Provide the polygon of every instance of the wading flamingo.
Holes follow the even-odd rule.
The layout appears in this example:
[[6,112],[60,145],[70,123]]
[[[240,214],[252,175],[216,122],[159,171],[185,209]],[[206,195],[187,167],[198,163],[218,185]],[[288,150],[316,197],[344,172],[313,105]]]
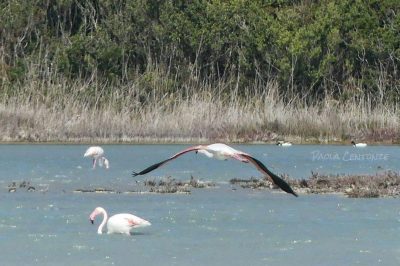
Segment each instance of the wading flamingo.
[[350,143],[354,146],[352,147],[365,147],[368,145],[365,143],[356,143],[353,141]]
[[112,216],[107,220],[108,216],[104,208],[100,207],[96,207],[90,215],[90,220],[92,224],[94,224],[94,220],[97,215],[103,214],[103,221],[99,226],[97,232],[98,234],[102,234],[102,229],[107,222],[107,234],[118,233],[130,235],[131,229],[136,228],[150,226],[151,224],[150,222],[143,219],[134,215],[126,213],[117,214]]
[[87,149],[84,155],[84,157],[89,157],[93,158],[93,169],[95,168],[97,160],[99,165],[101,167],[104,165],[108,170],[109,166],[109,161],[103,156],[104,154],[104,150],[99,146],[92,146]]
[[165,160],[150,166],[140,172],[133,172],[132,176],[142,175],[146,174],[154,170],[168,162],[179,157],[184,154],[193,151],[198,152],[203,154],[210,158],[214,158],[220,160],[226,160],[230,158],[238,160],[245,163],[251,163],[262,173],[270,177],[273,183],[286,192],[292,194],[297,197],[297,195],[287,183],[282,179],[270,171],[265,165],[255,158],[248,154],[221,143],[217,143],[215,144],[205,145],[201,145],[190,147],[180,152]]

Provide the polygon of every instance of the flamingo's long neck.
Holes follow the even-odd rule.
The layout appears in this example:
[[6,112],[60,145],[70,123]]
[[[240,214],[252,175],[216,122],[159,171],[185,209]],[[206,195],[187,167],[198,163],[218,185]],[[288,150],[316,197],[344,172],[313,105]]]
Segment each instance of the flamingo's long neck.
[[102,234],[102,230],[107,221],[108,217],[108,216],[105,210],[103,209],[102,208],[101,212],[103,215],[103,220],[101,224],[99,226],[97,232],[98,234]]
[[107,158],[103,156],[101,159],[102,161],[102,165],[104,165],[107,170],[109,167],[109,162]]

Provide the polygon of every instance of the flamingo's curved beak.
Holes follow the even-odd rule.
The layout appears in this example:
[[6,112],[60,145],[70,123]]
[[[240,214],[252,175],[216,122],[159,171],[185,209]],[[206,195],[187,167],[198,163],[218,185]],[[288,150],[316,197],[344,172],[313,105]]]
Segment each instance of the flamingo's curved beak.
[[94,220],[90,219],[90,221],[93,225],[94,224]]

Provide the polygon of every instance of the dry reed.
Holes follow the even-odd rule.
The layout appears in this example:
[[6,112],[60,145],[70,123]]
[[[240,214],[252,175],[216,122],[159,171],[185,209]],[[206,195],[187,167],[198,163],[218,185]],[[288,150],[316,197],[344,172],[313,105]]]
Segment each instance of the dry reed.
[[254,86],[239,93],[236,82],[222,81],[214,86],[193,76],[181,86],[175,86],[174,77],[169,77],[157,69],[136,77],[132,83],[119,85],[98,82],[95,77],[85,82],[74,82],[68,81],[50,72],[43,77],[39,77],[34,70],[20,88],[9,84],[2,90],[0,106],[0,140],[4,142],[24,141],[57,142],[206,142],[213,141],[236,142],[267,142],[284,139],[299,143],[316,142],[340,142],[352,139],[398,143],[400,134],[399,107],[392,105],[373,106],[371,99],[353,99],[342,103],[329,99],[313,104],[307,103],[295,98],[291,101],[282,101],[277,83],[272,81],[263,84],[256,82]]

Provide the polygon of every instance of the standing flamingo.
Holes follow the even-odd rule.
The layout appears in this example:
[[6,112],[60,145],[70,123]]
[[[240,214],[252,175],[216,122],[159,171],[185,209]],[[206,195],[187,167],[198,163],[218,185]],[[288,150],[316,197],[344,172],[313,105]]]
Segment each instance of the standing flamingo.
[[245,163],[251,163],[256,166],[259,171],[269,176],[273,183],[280,187],[284,191],[288,193],[292,194],[297,197],[297,195],[287,183],[282,179],[270,171],[265,165],[255,158],[248,154],[221,143],[214,144],[206,145],[201,145],[190,147],[180,152],[165,160],[150,166],[140,172],[133,172],[133,176],[142,175],[146,174],[154,170],[168,162],[188,152],[195,151],[203,154],[210,158],[214,158],[220,160],[226,160],[229,158],[235,159]]
[[103,156],[104,154],[104,150],[99,146],[92,146],[87,149],[84,155],[84,157],[92,157],[93,159],[93,169],[95,168],[97,160],[98,162],[100,167],[102,167],[104,165],[108,170],[109,166],[109,161]]
[[92,224],[94,224],[94,220],[97,215],[103,214],[103,218],[102,222],[99,226],[97,232],[98,234],[102,234],[102,229],[107,222],[107,234],[118,233],[130,235],[131,229],[136,228],[150,226],[151,224],[150,222],[134,215],[126,213],[122,213],[111,216],[107,221],[108,215],[104,208],[100,207],[96,207],[90,215],[90,220]]

